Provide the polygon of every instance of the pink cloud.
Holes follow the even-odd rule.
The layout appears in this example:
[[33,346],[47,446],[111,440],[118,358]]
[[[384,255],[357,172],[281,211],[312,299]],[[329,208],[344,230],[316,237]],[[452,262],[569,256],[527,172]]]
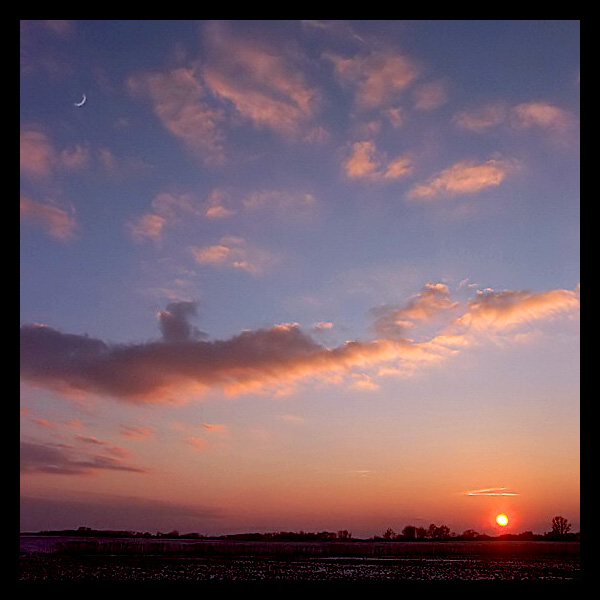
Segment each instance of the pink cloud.
[[350,155],[343,164],[343,168],[346,176],[352,179],[358,179],[374,181],[390,181],[399,179],[408,175],[412,172],[413,168],[412,160],[406,155],[389,160],[385,154],[377,149],[373,140],[354,142]]
[[149,100],[158,119],[170,133],[181,140],[190,149],[205,162],[209,164],[221,164],[225,158],[223,144],[224,138],[221,128],[224,116],[221,110],[210,105],[200,77],[195,69],[180,67],[170,71],[160,72],[149,72],[131,76],[127,81],[127,88],[132,96]]
[[575,119],[571,113],[549,103],[541,101],[520,104],[514,107],[513,112],[517,126],[527,129],[534,127],[545,129],[561,134],[567,133],[574,124]]
[[332,62],[337,75],[342,82],[354,88],[356,93],[355,100],[358,107],[362,109],[372,109],[384,107],[395,101],[398,97],[416,78],[418,74],[418,69],[412,60],[393,51],[364,53],[348,58],[331,53],[324,54],[325,58]]
[[490,187],[495,187],[501,184],[508,175],[516,170],[517,162],[500,159],[490,159],[487,161],[479,164],[474,161],[461,161],[439,172],[423,183],[413,186],[407,196],[412,199],[428,200],[434,198],[476,193]]
[[276,264],[278,259],[273,253],[249,244],[245,239],[237,236],[223,236],[217,244],[198,247],[192,247],[190,250],[196,262],[201,265],[219,268],[229,268],[238,269],[257,276]]
[[481,292],[469,303],[468,310],[455,323],[477,331],[505,331],[525,323],[530,323],[540,320],[549,320],[578,310],[580,303],[577,290],[567,290],[559,289],[536,293],[510,290]]
[[190,437],[189,439],[188,437],[188,442],[194,449],[199,450],[204,450],[209,445],[208,441],[202,438],[194,437]]
[[121,435],[132,438],[145,438],[155,436],[156,428],[149,426],[145,426],[135,425],[131,426],[121,425]]
[[[553,290],[535,293],[524,291],[483,292],[463,305],[453,302],[443,284],[429,284],[404,306],[386,314],[387,321],[375,324],[383,337],[366,342],[350,341],[332,348],[319,344],[296,324],[284,324],[256,330],[248,330],[225,340],[173,339],[129,345],[110,346],[99,340],[84,336],[62,333],[46,326],[28,325],[21,327],[21,377],[46,387],[114,397],[135,402],[169,402],[196,396],[209,388],[217,388],[229,395],[272,389],[278,390],[302,379],[334,383],[349,380],[350,385],[373,389],[377,384],[369,371],[375,370],[380,375],[410,375],[423,366],[433,365],[457,356],[466,348],[503,336],[509,341],[519,329],[558,318],[570,318],[579,314],[579,290]],[[435,330],[419,342],[403,336],[407,323],[427,324]]]
[[77,229],[77,223],[71,212],[50,203],[41,203],[33,200],[25,195],[21,194],[20,199],[20,218],[24,221],[31,223],[40,227],[53,238],[62,241],[67,241],[71,239],[75,236]]
[[501,124],[506,120],[507,114],[507,108],[501,103],[493,103],[474,110],[462,111],[455,116],[453,120],[457,127],[474,132],[483,132]]
[[48,136],[42,132],[31,129],[20,131],[20,168],[21,172],[27,175],[37,177],[44,177],[49,175],[54,167],[56,160],[56,151]]
[[447,91],[445,82],[441,81],[436,81],[421,85],[413,92],[414,104],[415,109],[422,111],[429,111],[437,108],[447,102]]
[[283,135],[297,137],[303,132],[303,126],[314,117],[319,103],[319,93],[307,83],[304,76],[291,57],[287,57],[262,42],[250,41],[235,35],[222,24],[214,23],[207,27],[206,36],[208,43],[209,57],[203,69],[204,81],[214,94],[223,99],[230,102],[237,112],[258,126],[269,128]]
[[163,230],[166,223],[166,219],[159,215],[152,213],[147,213],[132,221],[127,222],[127,228],[132,238],[137,241],[142,241],[148,239],[156,243],[160,242],[162,239]]

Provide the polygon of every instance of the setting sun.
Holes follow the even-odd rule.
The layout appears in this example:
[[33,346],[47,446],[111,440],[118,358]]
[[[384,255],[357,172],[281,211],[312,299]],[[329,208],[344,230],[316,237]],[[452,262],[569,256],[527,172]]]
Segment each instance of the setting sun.
[[504,514],[498,514],[495,519],[497,524],[503,527],[507,525],[508,523],[508,519],[506,515]]

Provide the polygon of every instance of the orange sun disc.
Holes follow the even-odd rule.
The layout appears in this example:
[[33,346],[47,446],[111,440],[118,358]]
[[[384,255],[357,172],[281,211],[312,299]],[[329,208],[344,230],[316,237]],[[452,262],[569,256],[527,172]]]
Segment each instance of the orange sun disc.
[[500,514],[496,516],[496,522],[501,526],[506,526],[508,523],[508,519],[506,515],[504,514]]

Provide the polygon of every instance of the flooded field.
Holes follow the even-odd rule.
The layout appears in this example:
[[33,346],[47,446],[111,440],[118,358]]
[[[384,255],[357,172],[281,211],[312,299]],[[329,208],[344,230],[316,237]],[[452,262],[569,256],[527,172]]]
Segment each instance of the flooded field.
[[343,580],[436,580],[441,581],[462,580],[580,580],[579,561],[550,559],[467,558],[453,559],[436,558],[372,559],[319,559],[287,560],[255,558],[209,559],[150,557],[45,557],[21,558],[20,580],[37,581],[202,581],[212,580],[245,581],[270,580],[326,581]]
[[235,543],[218,541],[161,543],[149,540],[31,540],[21,544],[20,581],[255,581],[262,580],[329,581],[426,580],[449,581],[482,580],[523,580],[580,581],[580,561],[579,544],[502,542],[420,543],[393,543],[357,542],[346,544],[301,544]]

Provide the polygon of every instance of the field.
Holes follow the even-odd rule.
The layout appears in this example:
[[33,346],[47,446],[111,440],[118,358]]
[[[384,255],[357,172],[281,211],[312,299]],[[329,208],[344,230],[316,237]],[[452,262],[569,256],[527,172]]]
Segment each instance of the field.
[[369,542],[322,542],[312,543],[205,541],[109,540],[46,540],[34,550],[32,540],[21,546],[20,581],[253,581],[264,580],[329,581],[436,580],[441,581],[496,580],[580,581],[580,547],[578,542]]

